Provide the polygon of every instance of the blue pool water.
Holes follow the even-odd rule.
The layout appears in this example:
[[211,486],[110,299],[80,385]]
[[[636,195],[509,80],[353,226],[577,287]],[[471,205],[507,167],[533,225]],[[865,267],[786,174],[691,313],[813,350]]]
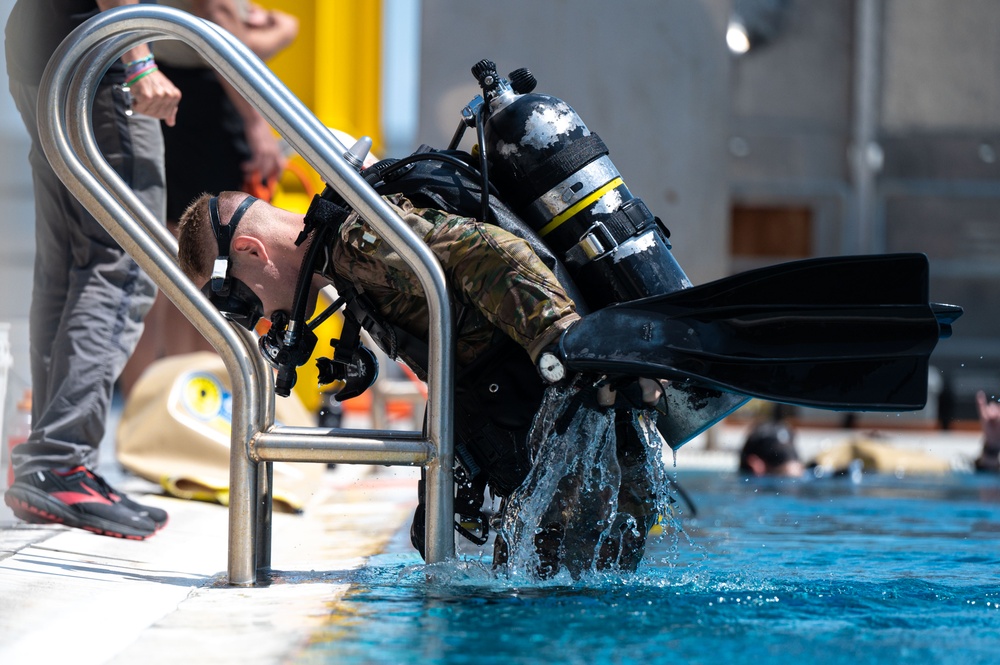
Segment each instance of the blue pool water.
[[857,483],[845,478],[798,481],[748,480],[726,473],[678,471],[676,478],[693,500],[696,516],[687,508],[681,517],[684,534],[669,533],[652,542],[638,574],[516,585],[492,575],[479,557],[466,553],[461,561],[427,568],[401,543],[357,573],[350,592],[332,607],[328,624],[295,660],[300,663],[749,663],[994,663],[1000,654],[1000,477],[961,475],[929,480],[866,475]]

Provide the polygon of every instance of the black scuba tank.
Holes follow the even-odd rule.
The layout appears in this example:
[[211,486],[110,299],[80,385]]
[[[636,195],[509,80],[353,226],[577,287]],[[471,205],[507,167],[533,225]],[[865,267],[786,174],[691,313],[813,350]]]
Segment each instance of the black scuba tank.
[[607,147],[566,102],[555,97],[532,92],[537,82],[526,68],[510,73],[510,80],[500,77],[493,62],[483,59],[471,69],[484,93],[479,120],[482,126],[480,143],[485,152],[489,180],[516,214],[529,224],[566,267],[592,309],[598,309],[608,305],[673,292],[692,285],[670,251],[669,232],[640,199],[633,196],[609,156]]

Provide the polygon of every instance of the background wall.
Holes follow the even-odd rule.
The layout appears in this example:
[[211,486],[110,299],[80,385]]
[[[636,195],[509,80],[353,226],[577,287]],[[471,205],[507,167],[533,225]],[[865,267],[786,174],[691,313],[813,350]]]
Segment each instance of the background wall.
[[[482,57],[496,61],[502,73],[528,66],[540,82],[537,90],[565,99],[605,141],[629,188],[672,228],[675,255],[696,284],[748,268],[806,256],[918,250],[931,258],[931,298],[967,308],[952,337],[933,357],[961,417],[971,417],[971,393],[979,387],[1000,394],[1000,68],[1000,4],[992,0],[646,0],[495,0],[490,3],[419,0],[419,21],[403,14],[388,0],[356,17],[360,29],[342,24],[357,6],[346,0],[273,0],[274,5],[300,12],[306,24],[301,43],[313,65],[287,59],[273,63],[297,93],[330,123],[351,123],[349,130],[380,137],[379,113],[415,114],[413,135],[394,134],[392,152],[405,153],[420,144],[446,145],[458,124],[460,110],[479,92],[469,68]],[[26,321],[34,243],[26,136],[11,102],[0,67],[0,194],[2,201],[0,320],[14,323],[16,371],[26,375]],[[768,17],[770,41],[737,58],[725,48],[729,21],[741,12]],[[385,34],[414,33],[414,55],[393,55],[380,38],[378,21]],[[351,73],[379,61],[383,81],[352,85]],[[14,0],[0,0],[0,19],[5,19]],[[404,92],[417,98],[394,101],[385,91]]]
[[675,253],[682,267],[696,283],[725,275],[727,271],[726,141],[729,55],[723,48],[706,48],[705,44],[724,44],[728,0],[691,1],[687,0],[621,0],[615,3],[573,0],[509,0],[487,3],[456,3],[445,0],[423,0],[419,138],[430,145],[447,145],[458,124],[460,110],[480,91],[469,69],[482,58],[493,60],[502,74],[526,66],[539,79],[536,90],[567,101],[609,147],[611,157],[633,194],[641,198],[671,228]]
[[946,401],[942,408],[962,418],[974,418],[973,393],[980,389],[1000,395],[1000,216],[1000,3],[984,0],[857,0],[853,2],[810,2],[806,0],[736,0],[734,9],[779,7],[780,20],[770,42],[731,62],[729,164],[732,237],[745,240],[730,247],[733,270],[809,255],[913,251],[927,253],[931,264],[931,298],[966,307],[951,339],[939,345],[931,361],[942,372]]
[[[34,238],[34,207],[28,158],[29,139],[9,93],[5,53],[0,49],[0,111],[0,207],[0,314],[0,321],[11,322],[11,340],[14,365],[11,374],[8,401],[20,397],[22,388],[29,384],[27,333],[27,321],[35,243]],[[14,0],[0,0],[0,20],[5,24]]]

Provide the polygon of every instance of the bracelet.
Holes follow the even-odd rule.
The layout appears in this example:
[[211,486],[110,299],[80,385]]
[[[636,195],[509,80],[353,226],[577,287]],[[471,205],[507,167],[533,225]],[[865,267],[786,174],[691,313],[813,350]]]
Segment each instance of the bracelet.
[[151,55],[144,58],[126,63],[125,68],[126,77],[130,77],[139,71],[143,70],[148,66],[156,64],[152,55]]
[[156,65],[152,55],[145,58],[127,63],[125,66],[125,75],[126,79],[132,78],[137,74],[151,67]]
[[142,71],[137,75],[132,78],[127,80],[122,86],[127,88],[130,87],[139,80],[158,70],[157,66],[154,65]]
[[130,71],[126,70],[126,80],[131,80],[143,73],[149,70],[158,68],[155,63],[147,63],[143,66]]
[[144,63],[153,61],[154,57],[152,53],[142,58],[132,61],[125,63],[125,68],[128,69],[139,65]]

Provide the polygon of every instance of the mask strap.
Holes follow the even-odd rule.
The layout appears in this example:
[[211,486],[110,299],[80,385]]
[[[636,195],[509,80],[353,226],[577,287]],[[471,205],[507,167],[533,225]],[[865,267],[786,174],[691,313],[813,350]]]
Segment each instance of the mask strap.
[[230,248],[231,241],[236,228],[243,215],[258,199],[248,194],[239,205],[227,225],[222,225],[218,202],[218,197],[211,197],[209,204],[209,211],[211,223],[218,245],[218,254],[213,266],[211,278],[211,285],[212,291],[224,296],[228,295],[229,287],[228,281]]

